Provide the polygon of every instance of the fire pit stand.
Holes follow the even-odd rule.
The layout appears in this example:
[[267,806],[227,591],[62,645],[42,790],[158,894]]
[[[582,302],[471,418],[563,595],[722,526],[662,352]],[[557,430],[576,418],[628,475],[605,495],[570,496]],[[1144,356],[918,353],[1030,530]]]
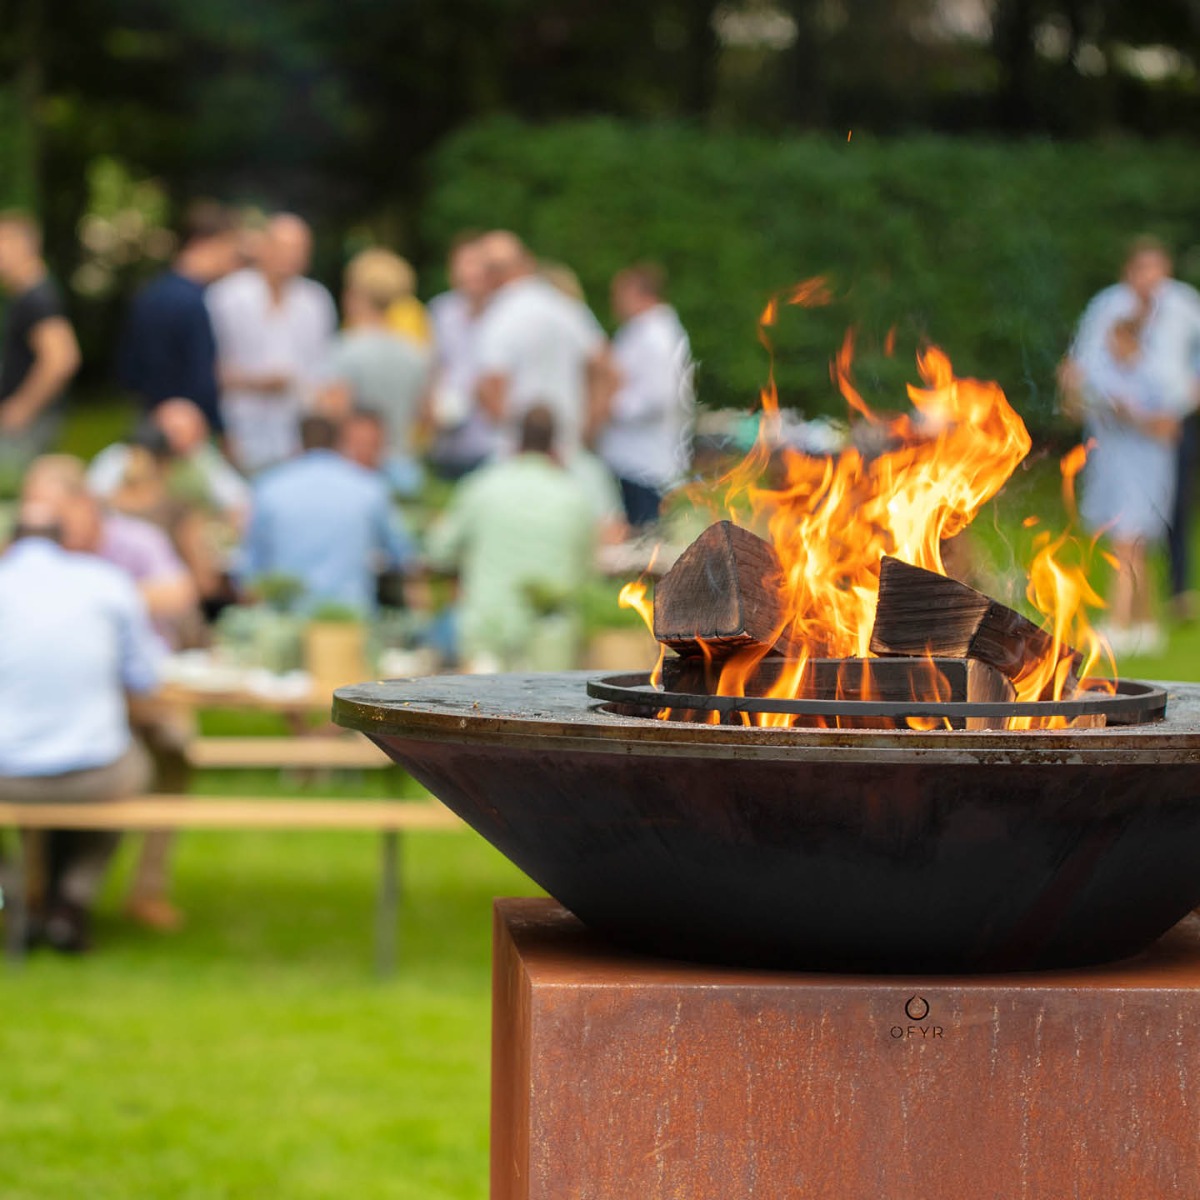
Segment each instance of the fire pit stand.
[[491,1200],[946,1200],[1016,1200],[1144,1200],[1200,1196],[1200,1149],[1195,1110],[1200,1044],[1200,921],[1193,918],[1137,961],[1120,966],[1041,975],[895,978],[782,974],[700,967],[621,954],[586,932],[564,909],[546,900],[501,900],[496,911]]

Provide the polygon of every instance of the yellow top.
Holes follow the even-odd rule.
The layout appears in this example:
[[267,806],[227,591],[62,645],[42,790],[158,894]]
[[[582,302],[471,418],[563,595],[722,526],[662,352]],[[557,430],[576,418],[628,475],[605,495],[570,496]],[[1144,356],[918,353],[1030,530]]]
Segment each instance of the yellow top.
[[414,296],[407,296],[399,299],[392,303],[387,312],[387,325],[392,332],[410,339],[422,346],[428,346],[432,340],[432,333],[430,321],[424,305]]

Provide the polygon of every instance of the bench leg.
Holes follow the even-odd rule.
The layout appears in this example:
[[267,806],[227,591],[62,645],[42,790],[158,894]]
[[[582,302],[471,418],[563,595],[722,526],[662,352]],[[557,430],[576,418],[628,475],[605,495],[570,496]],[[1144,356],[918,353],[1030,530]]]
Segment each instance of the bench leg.
[[10,962],[19,963],[23,961],[26,953],[28,917],[25,838],[19,830],[15,838],[15,849],[6,872],[7,878],[3,891],[6,955]]
[[387,830],[382,833],[381,873],[376,918],[376,967],[380,977],[389,977],[396,968],[398,930],[398,921],[401,887],[401,836],[399,831]]

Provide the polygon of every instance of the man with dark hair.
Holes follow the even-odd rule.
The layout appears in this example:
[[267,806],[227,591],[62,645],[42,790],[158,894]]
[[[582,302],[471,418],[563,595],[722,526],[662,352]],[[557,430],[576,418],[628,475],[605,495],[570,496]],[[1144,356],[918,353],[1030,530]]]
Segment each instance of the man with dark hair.
[[375,575],[387,567],[404,567],[412,556],[408,540],[393,519],[385,480],[335,452],[339,434],[336,424],[317,415],[302,419],[299,430],[304,453],[295,459],[266,471],[257,481],[238,574],[251,588],[256,578],[269,573],[291,576],[303,584],[303,603],[308,609],[324,603],[336,603],[366,614],[375,607]]
[[128,312],[119,351],[118,364],[120,383],[136,395],[147,412],[170,398],[182,397],[194,402],[215,432],[221,432],[216,342],[204,296],[206,287],[235,269],[239,258],[237,221],[228,210],[212,201],[198,201],[188,208],[179,232],[179,247],[171,267],[152,279],[135,295]]
[[0,341],[0,473],[17,477],[32,458],[48,449],[60,420],[59,403],[66,387],[78,369],[82,357],[58,289],[49,276],[41,251],[41,232],[36,222],[24,212],[0,212],[0,286],[10,297]]
[[478,671],[566,668],[576,666],[581,645],[580,593],[592,570],[599,521],[585,487],[555,456],[556,417],[547,405],[535,404],[522,415],[519,452],[514,456],[478,470],[460,482],[445,513],[430,533],[428,549],[433,562],[458,571],[461,577],[461,657],[468,669]]
[[599,432],[598,451],[618,479],[628,520],[635,527],[642,527],[656,520],[664,492],[678,480],[690,464],[690,442],[693,405],[689,338],[673,308],[663,299],[665,275],[655,264],[642,263],[621,270],[612,281],[612,308],[621,324],[613,340],[612,356],[619,375],[618,387],[594,417]]

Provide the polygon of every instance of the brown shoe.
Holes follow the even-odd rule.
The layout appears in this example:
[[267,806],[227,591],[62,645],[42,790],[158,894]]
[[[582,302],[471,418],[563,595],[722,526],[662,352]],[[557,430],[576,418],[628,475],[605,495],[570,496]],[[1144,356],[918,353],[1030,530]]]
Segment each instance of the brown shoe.
[[163,897],[131,897],[125,905],[125,914],[129,919],[146,928],[165,933],[176,932],[184,926],[185,920],[183,913]]

